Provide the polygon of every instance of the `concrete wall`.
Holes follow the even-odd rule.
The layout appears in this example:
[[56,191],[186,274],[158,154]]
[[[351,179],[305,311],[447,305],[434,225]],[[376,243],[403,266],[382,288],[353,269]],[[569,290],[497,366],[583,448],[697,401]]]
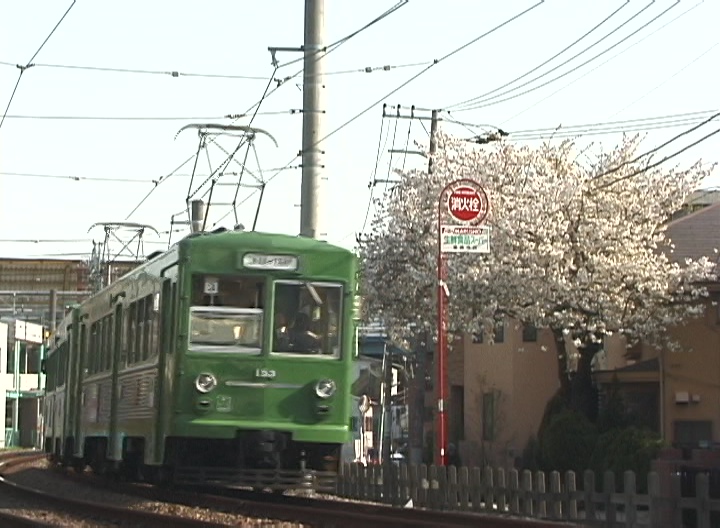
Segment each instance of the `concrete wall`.
[[[559,387],[557,354],[553,334],[547,330],[539,330],[536,342],[523,342],[522,326],[511,320],[505,323],[504,342],[492,344],[472,342],[472,336],[466,335],[464,345],[465,441],[461,443],[461,454],[464,464],[476,465],[489,464],[498,467],[512,467],[516,457],[520,457],[530,437],[536,434],[547,403]],[[496,397],[495,420],[495,438],[491,441],[483,441],[483,394],[495,390]]]

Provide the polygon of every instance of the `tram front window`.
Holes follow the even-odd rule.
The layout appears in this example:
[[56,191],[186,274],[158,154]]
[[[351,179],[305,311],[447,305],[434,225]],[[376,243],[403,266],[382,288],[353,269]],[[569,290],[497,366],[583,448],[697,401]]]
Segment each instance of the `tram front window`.
[[333,283],[290,281],[276,281],[274,285],[275,290],[273,352],[276,353],[306,355],[317,355],[340,358],[340,348],[342,292],[342,285]]
[[191,310],[189,351],[204,352],[219,352],[260,354],[262,348],[263,322],[263,311],[259,309],[228,308],[216,306],[193,306]]

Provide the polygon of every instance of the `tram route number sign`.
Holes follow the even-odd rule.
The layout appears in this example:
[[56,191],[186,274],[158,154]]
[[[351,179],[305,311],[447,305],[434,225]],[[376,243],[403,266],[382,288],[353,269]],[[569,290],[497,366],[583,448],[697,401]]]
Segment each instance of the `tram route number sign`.
[[441,253],[477,253],[486,254],[490,252],[490,226],[471,226],[449,225],[441,225]]

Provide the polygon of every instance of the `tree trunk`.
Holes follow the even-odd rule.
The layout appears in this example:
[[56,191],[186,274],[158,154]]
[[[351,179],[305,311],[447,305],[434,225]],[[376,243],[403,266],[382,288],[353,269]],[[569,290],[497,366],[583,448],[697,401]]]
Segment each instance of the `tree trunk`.
[[596,421],[598,414],[598,391],[593,385],[591,363],[594,356],[601,348],[601,344],[591,343],[579,350],[579,357],[577,361],[575,371],[567,372],[567,363],[568,353],[566,344],[561,331],[555,331],[558,360],[558,370],[560,385],[559,395],[568,408],[584,415],[592,422]]

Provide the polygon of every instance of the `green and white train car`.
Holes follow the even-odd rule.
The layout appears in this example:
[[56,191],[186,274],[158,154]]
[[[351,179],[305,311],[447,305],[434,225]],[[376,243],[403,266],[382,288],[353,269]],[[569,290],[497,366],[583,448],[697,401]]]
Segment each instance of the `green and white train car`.
[[95,472],[122,470],[133,476],[144,474],[154,477],[184,468],[291,469],[336,469],[341,445],[350,440],[352,423],[351,396],[353,364],[357,359],[357,259],[352,252],[315,239],[252,232],[224,231],[189,236],[69,311],[52,342],[45,365],[48,381],[46,404],[45,445],[53,460],[80,468],[90,465]]

